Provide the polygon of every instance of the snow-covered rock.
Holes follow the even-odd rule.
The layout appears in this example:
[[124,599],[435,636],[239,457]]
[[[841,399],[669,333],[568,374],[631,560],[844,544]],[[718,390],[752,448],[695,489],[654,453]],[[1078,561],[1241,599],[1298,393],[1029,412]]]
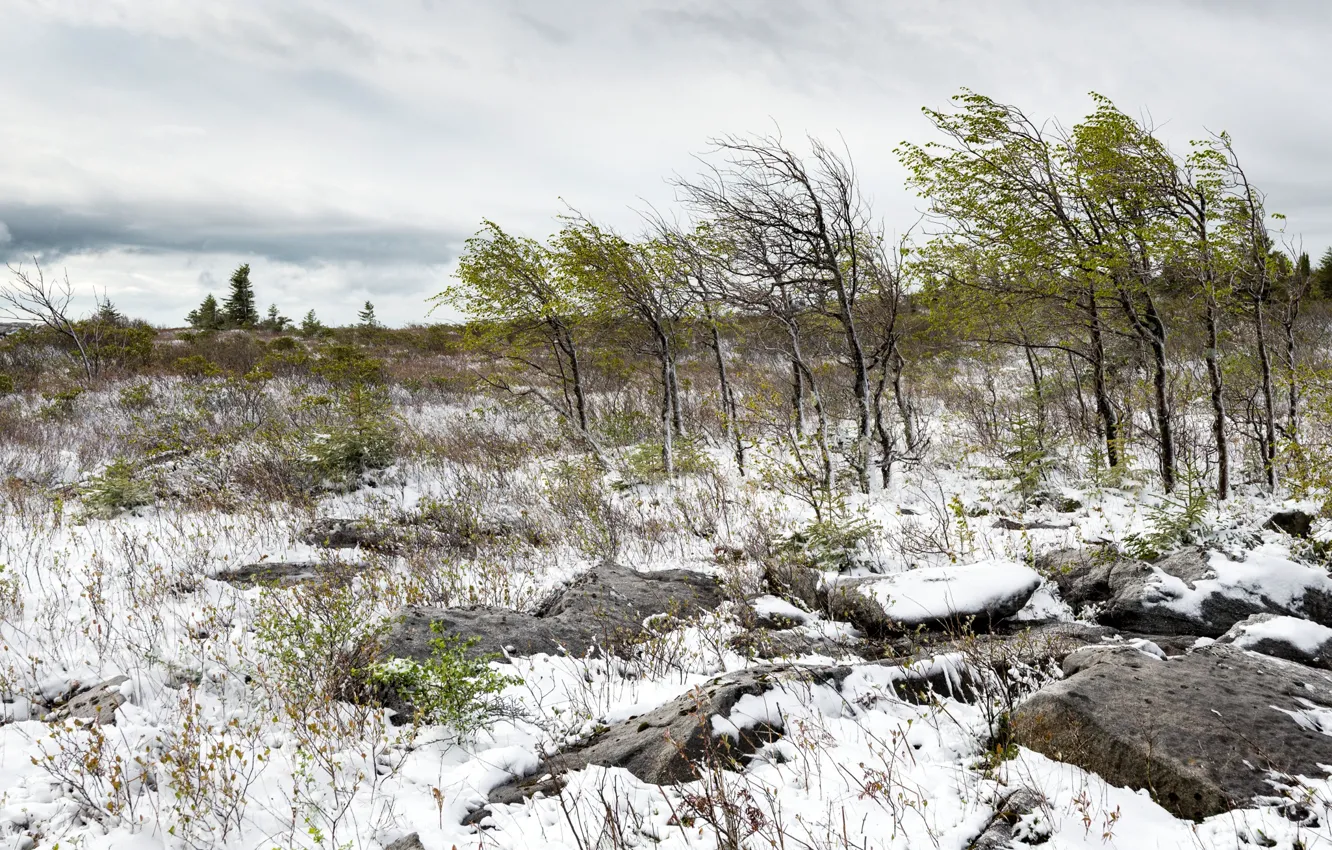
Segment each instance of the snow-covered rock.
[[1240,648],[1314,667],[1332,670],[1332,628],[1301,618],[1268,614],[1255,614],[1236,624],[1219,639],[1217,643],[1230,643]]
[[1059,586],[1061,596],[1076,612],[1094,612],[1096,620],[1105,625],[1146,634],[1218,637],[1251,614],[1264,613],[1302,617],[1326,625],[1332,625],[1332,580],[1324,571],[1293,561],[1284,546],[1268,543],[1248,552],[1244,560],[1236,560],[1222,553],[1195,548],[1182,551],[1152,564],[1120,556],[1108,549],[1064,550],[1046,555],[1037,563]]
[[[1013,615],[1022,609],[1043,581],[1036,571],[1015,561],[996,559],[966,565],[920,568],[886,576],[843,582],[840,586],[843,606],[848,607],[846,597],[854,594],[856,607],[869,609],[881,617],[881,629],[960,625],[969,621],[982,628]],[[861,610],[856,613],[863,619],[871,619]]]

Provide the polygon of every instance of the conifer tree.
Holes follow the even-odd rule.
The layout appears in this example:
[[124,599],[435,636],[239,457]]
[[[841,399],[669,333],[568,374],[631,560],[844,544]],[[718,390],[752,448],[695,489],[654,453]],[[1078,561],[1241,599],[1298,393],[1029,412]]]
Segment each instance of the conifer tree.
[[324,330],[324,326],[317,317],[315,311],[311,308],[304,317],[301,323],[300,328],[302,335],[311,338],[317,336]]
[[361,328],[370,329],[381,327],[376,317],[373,304],[367,300],[362,310],[358,312]]
[[210,292],[199,307],[187,314],[187,320],[192,327],[201,330],[218,330],[222,325],[222,317],[218,303],[214,296]]
[[256,308],[253,288],[249,278],[250,264],[243,264],[235,270],[230,279],[231,292],[223,307],[224,318],[227,326],[233,328],[254,328],[259,322],[259,315]]

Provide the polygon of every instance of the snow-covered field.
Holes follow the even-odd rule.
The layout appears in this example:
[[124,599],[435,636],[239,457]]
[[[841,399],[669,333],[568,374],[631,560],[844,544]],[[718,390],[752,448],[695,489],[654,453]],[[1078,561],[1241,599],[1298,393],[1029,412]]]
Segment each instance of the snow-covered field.
[[[994,717],[986,706],[942,696],[923,705],[902,700],[891,686],[900,668],[870,662],[857,642],[829,654],[852,630],[771,596],[753,602],[758,614],[795,620],[826,649],[783,662],[852,665],[841,682],[786,681],[710,720],[717,739],[760,725],[781,730],[737,771],[717,770],[684,785],[648,785],[621,769],[592,766],[568,774],[563,792],[516,803],[486,803],[491,789],[543,768],[543,756],[676,698],[720,674],[770,664],[736,648],[743,627],[735,599],[659,638],[671,645],[652,664],[643,660],[536,655],[493,666],[511,678],[502,695],[520,710],[470,737],[440,727],[392,726],[383,711],[345,703],[299,718],[283,710],[285,689],[262,645],[260,624],[286,589],[240,588],[215,576],[245,563],[338,560],[369,568],[352,579],[354,619],[368,630],[426,591],[420,564],[408,557],[315,547],[298,538],[314,517],[389,517],[409,514],[429,498],[474,497],[481,514],[532,517],[562,529],[547,542],[434,565],[449,574],[448,598],[528,609],[608,554],[603,544],[574,534],[567,516],[540,516],[550,470],[536,457],[484,491],[462,492],[458,467],[415,457],[378,476],[375,487],[323,497],[313,510],[255,503],[228,510],[149,506],[107,519],[81,517],[77,499],[10,486],[0,516],[0,674],[0,846],[9,848],[296,847],[380,848],[415,832],[424,848],[764,847],[791,848],[967,848],[990,823],[1008,790],[1033,788],[1044,800],[1013,827],[1014,846],[1057,848],[1309,848],[1332,845],[1332,822],[1324,815],[1298,824],[1272,808],[1245,809],[1195,823],[1176,819],[1149,798],[1021,747],[999,759],[986,750]],[[1121,541],[1147,527],[1153,494],[1137,489],[1062,487],[1061,494],[1082,504],[1070,513],[1020,506],[1005,481],[981,475],[967,462],[942,462],[902,472],[891,487],[851,500],[848,509],[875,526],[854,572],[895,574],[880,581],[889,615],[937,615],[940,601],[906,569],[947,566],[952,586],[987,597],[1015,582],[1042,581],[1027,565],[1036,553],[1093,541]],[[599,481],[623,536],[612,544],[617,562],[642,570],[687,568],[754,585],[748,563],[718,553],[807,520],[803,507],[733,473],[716,451],[719,472],[667,485],[611,487]],[[1261,541],[1243,562],[1215,554],[1218,583],[1291,599],[1310,572],[1291,558],[1290,539],[1256,526],[1279,505],[1256,493],[1240,495],[1207,519],[1221,539]],[[38,719],[64,696],[121,677],[113,725],[90,726]],[[90,468],[70,446],[5,462],[73,483]],[[414,406],[402,413],[414,427],[440,434],[470,418],[481,402]],[[1048,582],[1016,617],[1020,620],[1072,619]],[[1252,633],[1280,632],[1316,646],[1328,632],[1272,621]],[[1196,605],[1199,589],[1172,588],[1164,577],[1161,591],[1183,609]],[[1023,520],[1025,530],[995,527],[999,513]],[[522,428],[492,411],[484,428]],[[946,655],[917,663],[945,668],[966,660]],[[1309,788],[1332,800],[1322,777],[1308,777]]]

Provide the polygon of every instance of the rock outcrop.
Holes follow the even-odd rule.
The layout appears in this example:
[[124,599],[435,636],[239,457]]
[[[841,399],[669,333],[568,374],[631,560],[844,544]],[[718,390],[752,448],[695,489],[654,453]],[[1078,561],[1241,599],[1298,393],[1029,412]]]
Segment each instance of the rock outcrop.
[[1099,624],[1150,635],[1190,635],[1217,638],[1249,615],[1263,613],[1301,617],[1332,626],[1332,581],[1325,572],[1276,556],[1261,560],[1266,553],[1250,553],[1250,561],[1236,561],[1222,554],[1195,548],[1187,549],[1151,564],[1116,554],[1112,549],[1061,550],[1039,558],[1037,564],[1058,586],[1062,599],[1078,613],[1092,613]]
[[721,588],[713,577],[687,570],[641,572],[608,563],[591,569],[531,614],[491,608],[413,608],[405,611],[386,642],[385,655],[420,660],[430,656],[433,641],[441,635],[477,639],[474,648],[477,653],[526,655],[563,652],[581,656],[598,649],[610,651],[636,640],[645,630],[645,621],[654,616],[690,616],[715,609],[722,601]]
[[1129,646],[1084,648],[1067,655],[1062,666],[1067,678],[1043,687],[1017,710],[1011,725],[1020,744],[1099,775],[1112,784],[1148,790],[1159,804],[1177,816],[1198,820],[1241,806],[1275,800],[1295,806],[1299,798],[1294,777],[1324,778],[1332,762],[1332,674],[1252,654],[1229,645],[1216,643],[1165,661]]

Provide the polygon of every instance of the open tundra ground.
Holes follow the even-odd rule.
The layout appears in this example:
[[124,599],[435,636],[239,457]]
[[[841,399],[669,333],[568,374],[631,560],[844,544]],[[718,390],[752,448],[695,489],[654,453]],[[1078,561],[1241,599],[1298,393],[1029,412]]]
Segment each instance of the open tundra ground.
[[[6,847],[421,847],[1134,848],[1322,847],[1332,845],[1332,798],[1319,747],[1332,752],[1332,689],[1325,688],[1332,609],[1323,522],[1250,486],[1187,516],[1133,474],[1111,483],[1071,460],[1042,469],[1039,492],[1029,491],[1002,460],[975,449],[964,416],[937,403],[928,417],[931,447],[867,495],[843,494],[821,522],[783,477],[792,462],[782,442],[755,441],[743,477],[728,450],[699,438],[677,456],[677,477],[664,481],[638,443],[607,440],[601,466],[540,409],[411,382],[391,382],[377,411],[396,448],[380,467],[302,490],[298,479],[345,430],[309,400],[323,385],[270,376],[259,381],[201,376],[111,381],[69,399],[10,396],[0,460],[6,481],[0,525],[0,841]],[[435,700],[389,672],[425,669],[394,657],[427,663],[456,687]],[[1104,694],[1106,723],[1081,692]],[[429,647],[450,633],[480,642]]]

